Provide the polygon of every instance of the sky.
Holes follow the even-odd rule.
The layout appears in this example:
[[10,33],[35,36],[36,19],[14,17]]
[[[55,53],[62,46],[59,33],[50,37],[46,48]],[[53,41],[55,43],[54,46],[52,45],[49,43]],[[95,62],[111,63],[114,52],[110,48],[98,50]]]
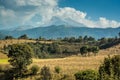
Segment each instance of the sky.
[[42,27],[52,25],[59,25],[63,24],[75,26],[81,27],[100,28],[109,28],[107,27],[115,28],[120,27],[120,0],[0,0],[0,29],[4,29],[17,28],[21,27],[24,28],[29,28]]

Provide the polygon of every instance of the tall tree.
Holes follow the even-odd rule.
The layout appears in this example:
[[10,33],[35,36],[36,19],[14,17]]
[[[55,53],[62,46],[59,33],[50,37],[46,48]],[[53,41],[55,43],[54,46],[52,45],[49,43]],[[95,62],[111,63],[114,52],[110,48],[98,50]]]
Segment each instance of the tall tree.
[[84,46],[80,48],[80,51],[81,55],[86,55],[88,52],[88,46]]
[[8,60],[15,70],[15,75],[14,73],[15,77],[17,76],[18,77],[22,77],[23,73],[27,70],[27,66],[31,64],[32,62],[32,56],[33,52],[30,46],[23,44],[13,44],[15,45],[10,45],[9,47],[8,56],[9,60]]

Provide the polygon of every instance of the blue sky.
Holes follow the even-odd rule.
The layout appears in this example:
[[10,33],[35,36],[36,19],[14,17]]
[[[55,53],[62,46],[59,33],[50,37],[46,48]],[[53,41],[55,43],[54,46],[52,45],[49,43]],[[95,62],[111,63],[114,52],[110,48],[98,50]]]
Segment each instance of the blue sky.
[[65,6],[73,7],[77,10],[79,10],[87,13],[89,15],[87,16],[93,17],[91,18],[96,20],[100,17],[106,17],[107,19],[120,21],[120,8],[119,10],[120,6],[120,0],[60,0],[59,3],[60,3],[59,6],[62,7],[67,7]]
[[17,28],[21,27],[27,29],[25,28],[43,27],[43,26],[56,25],[64,24],[78,26],[78,27],[82,27],[99,28],[105,28],[110,27],[115,28],[120,26],[120,0],[0,0],[0,29]]

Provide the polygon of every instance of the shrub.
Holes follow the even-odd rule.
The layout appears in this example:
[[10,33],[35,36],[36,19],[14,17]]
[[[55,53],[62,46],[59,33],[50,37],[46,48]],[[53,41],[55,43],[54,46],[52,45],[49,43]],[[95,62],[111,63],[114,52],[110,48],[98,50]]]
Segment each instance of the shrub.
[[100,80],[120,80],[120,55],[115,55],[115,56],[111,58],[110,56],[107,58],[105,58],[103,63],[99,68],[99,76]]
[[31,70],[31,74],[34,75],[38,73],[39,69],[40,68],[36,65],[34,65],[29,69]]
[[58,66],[55,67],[55,72],[59,74],[61,70],[62,69]]
[[75,75],[74,75],[76,80],[97,80],[98,79],[98,75],[96,71],[92,70],[86,70],[84,71],[83,71],[75,73]]
[[51,80],[52,79],[52,75],[49,67],[45,66],[41,69],[42,80]]

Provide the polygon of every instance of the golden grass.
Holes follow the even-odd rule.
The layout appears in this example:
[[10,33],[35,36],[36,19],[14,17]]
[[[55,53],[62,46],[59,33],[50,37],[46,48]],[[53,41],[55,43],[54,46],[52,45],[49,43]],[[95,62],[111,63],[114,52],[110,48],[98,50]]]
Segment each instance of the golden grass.
[[0,64],[9,64],[8,59],[0,59]]

